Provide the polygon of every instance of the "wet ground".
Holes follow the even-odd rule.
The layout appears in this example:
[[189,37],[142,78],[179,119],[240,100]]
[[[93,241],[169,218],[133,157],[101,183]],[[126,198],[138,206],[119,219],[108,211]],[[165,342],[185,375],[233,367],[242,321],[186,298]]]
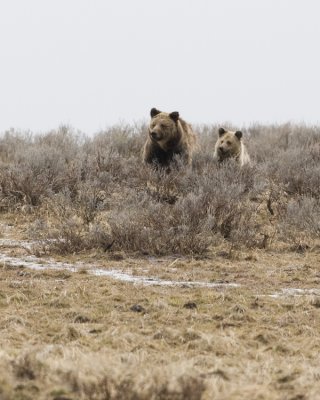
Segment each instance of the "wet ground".
[[[250,275],[256,274],[256,287],[263,285],[261,279],[265,279],[265,287],[270,293],[256,293],[257,296],[269,296],[274,298],[310,295],[320,296],[320,290],[317,286],[304,288],[306,281],[302,281],[307,272],[315,271],[315,283],[320,282],[320,274],[317,274],[317,262],[320,269],[320,259],[319,252],[315,252],[312,259],[314,263],[311,267],[306,262],[306,258],[293,254],[279,255],[275,253],[260,253],[260,257],[243,257],[239,260],[229,260],[225,258],[225,252],[219,252],[222,256],[200,261],[173,256],[160,258],[154,257],[147,257],[140,260],[129,258],[123,262],[107,261],[102,256],[100,262],[94,262],[91,257],[86,261],[80,261],[76,259],[72,262],[57,260],[53,257],[40,257],[35,255],[38,248],[42,248],[49,242],[18,239],[19,235],[13,226],[5,224],[0,224],[1,233],[0,244],[0,261],[3,265],[20,268],[24,268],[42,271],[47,270],[63,270],[71,272],[85,271],[89,274],[138,285],[147,285],[190,288],[220,288],[231,289],[241,286],[255,287]],[[290,285],[283,287],[286,275],[289,279],[294,275],[293,279],[287,280]],[[273,275],[282,278],[274,280]],[[292,286],[295,280],[299,285]],[[273,285],[274,290],[269,291]]]

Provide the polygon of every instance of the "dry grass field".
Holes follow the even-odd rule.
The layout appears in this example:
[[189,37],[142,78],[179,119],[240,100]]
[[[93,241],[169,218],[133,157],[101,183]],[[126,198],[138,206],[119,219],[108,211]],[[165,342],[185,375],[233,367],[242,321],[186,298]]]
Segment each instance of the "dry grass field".
[[297,400],[320,399],[320,127],[287,124],[270,126],[253,125],[244,130],[244,136],[254,165],[242,169],[230,162],[219,167],[211,160],[218,126],[198,126],[199,146],[191,168],[174,170],[169,174],[141,166],[141,152],[146,130],[145,126],[116,126],[89,139],[67,127],[41,135],[11,131],[0,136],[0,400],[227,400],[254,399]]

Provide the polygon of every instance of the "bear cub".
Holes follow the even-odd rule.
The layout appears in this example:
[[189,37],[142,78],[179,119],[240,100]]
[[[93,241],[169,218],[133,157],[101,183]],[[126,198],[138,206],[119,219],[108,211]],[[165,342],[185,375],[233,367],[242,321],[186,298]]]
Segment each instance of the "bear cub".
[[247,149],[242,140],[243,135],[241,131],[234,132],[225,130],[224,128],[219,128],[219,136],[215,146],[214,157],[218,162],[222,162],[227,159],[235,159],[239,164],[242,168],[243,165],[250,164],[250,157],[248,153]]

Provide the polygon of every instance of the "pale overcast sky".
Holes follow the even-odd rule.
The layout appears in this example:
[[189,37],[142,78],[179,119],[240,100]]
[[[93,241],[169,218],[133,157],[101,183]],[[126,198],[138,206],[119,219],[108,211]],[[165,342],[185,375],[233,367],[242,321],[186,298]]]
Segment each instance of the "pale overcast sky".
[[256,121],[264,123],[291,121],[320,123],[320,2],[316,0],[53,0],[0,0],[0,133],[11,127],[24,130],[43,131],[55,128],[62,124],[68,124],[87,133],[92,133],[116,123],[148,120],[150,107],[156,107],[165,111],[178,110],[185,119],[193,123],[219,123],[227,121],[243,126]]

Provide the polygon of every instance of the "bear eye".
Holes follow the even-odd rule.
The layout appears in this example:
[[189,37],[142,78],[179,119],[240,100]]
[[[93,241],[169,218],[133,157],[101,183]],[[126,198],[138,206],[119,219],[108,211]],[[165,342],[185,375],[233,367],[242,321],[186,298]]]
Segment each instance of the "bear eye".
[[166,127],[165,124],[160,124],[160,128],[164,129]]
[[231,141],[227,141],[227,144],[230,145],[231,145]]

